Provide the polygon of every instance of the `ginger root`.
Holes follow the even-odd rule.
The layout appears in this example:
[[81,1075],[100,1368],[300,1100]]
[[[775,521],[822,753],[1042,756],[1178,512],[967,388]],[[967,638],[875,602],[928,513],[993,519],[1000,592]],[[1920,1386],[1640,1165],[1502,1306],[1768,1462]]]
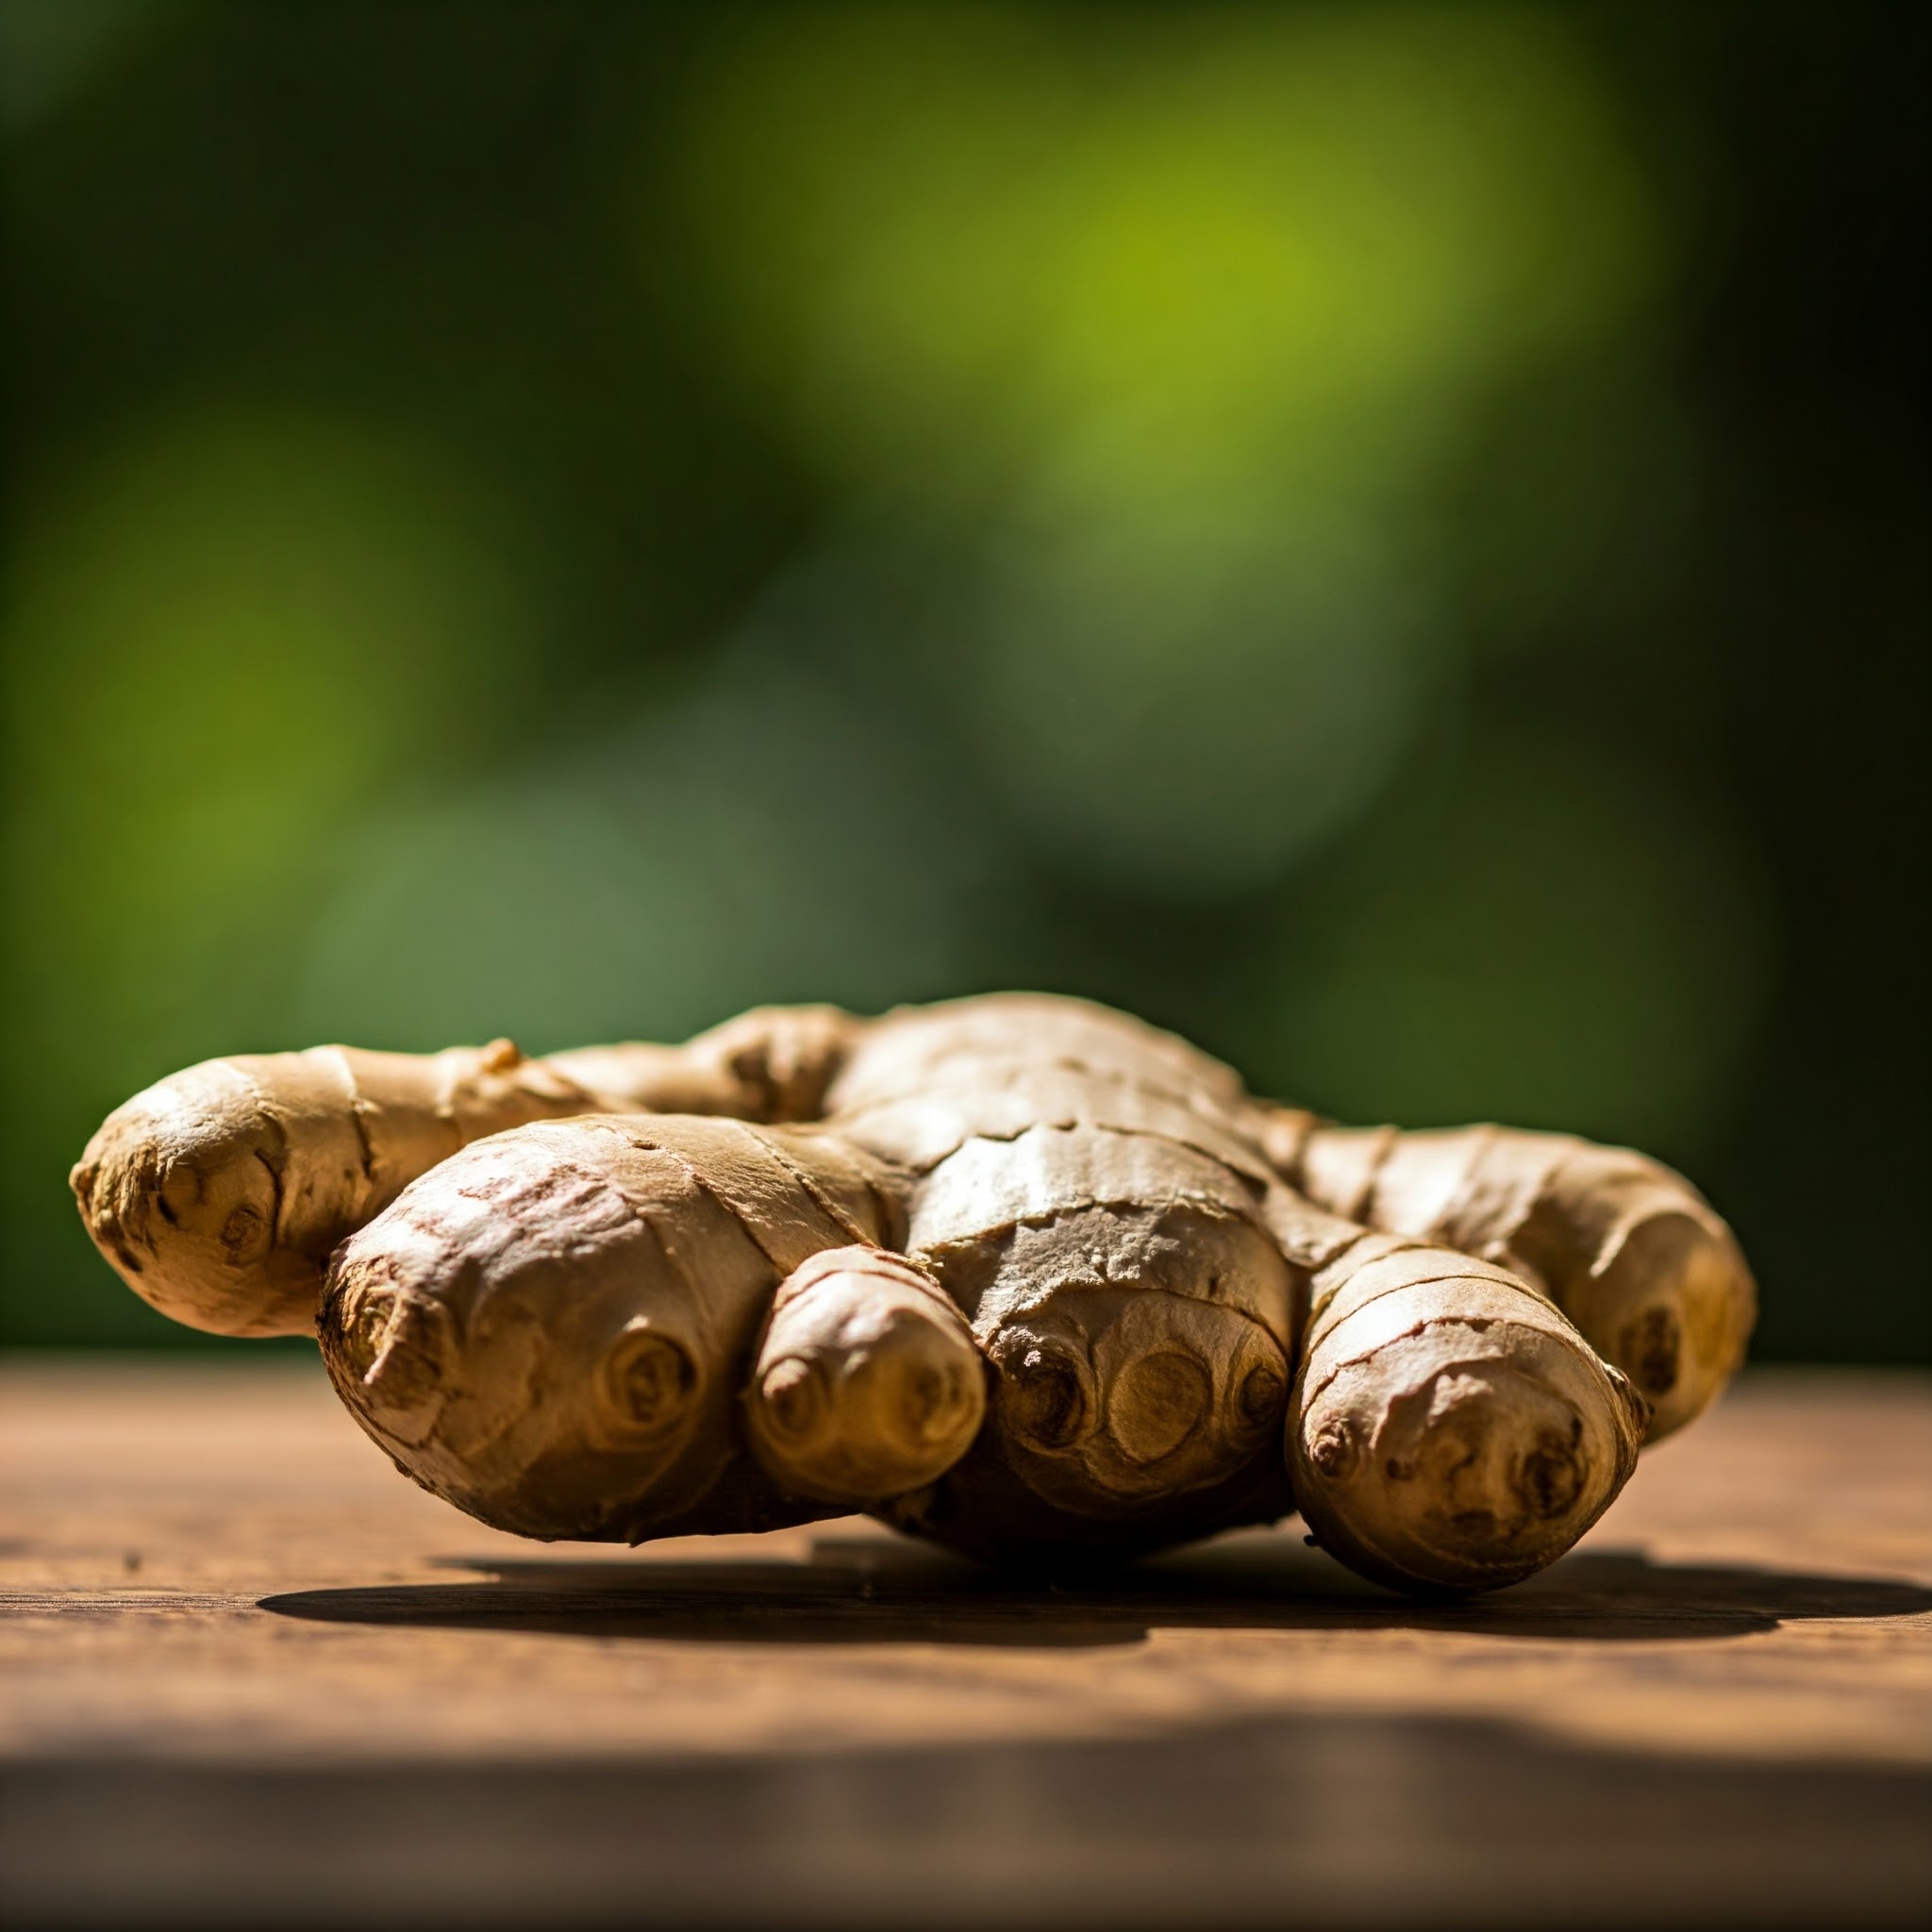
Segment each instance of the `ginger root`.
[[1599,1354],[1626,1373],[1651,1407],[1647,1441],[1657,1441],[1697,1416],[1740,1366],[1756,1313],[1756,1286],[1730,1230],[1686,1180],[1647,1157],[1562,1135],[1482,1126],[1445,1131],[1349,1130],[1281,1108],[1267,1131],[1268,1151],[1289,1182],[1311,1201],[1373,1227],[1441,1243],[1497,1263],[1541,1286]]
[[897,1196],[882,1165],[833,1138],[697,1116],[604,1117],[545,1122],[475,1142],[433,1170],[340,1250],[317,1325],[327,1369],[350,1412],[408,1474],[470,1513],[503,1528],[542,1538],[630,1541],[692,1530],[758,1529],[829,1512],[788,1493],[745,1449],[743,1395],[779,1284],[825,1251],[889,1245],[899,1228]]
[[627,1045],[527,1060],[506,1044],[420,1058],[338,1049],[207,1063],[144,1092],[109,1118],[74,1175],[89,1231],[139,1293],[192,1324],[257,1335],[313,1324],[343,1402],[406,1473],[482,1520],[535,1537],[620,1540],[768,1526],[855,1508],[988,1558],[1035,1563],[1124,1556],[1300,1509],[1324,1548],[1371,1577],[1424,1592],[1496,1588],[1560,1556],[1616,1496],[1658,1399],[1657,1434],[1694,1415],[1738,1362],[1752,1312],[1749,1277],[1725,1227],[1687,1184],[1640,1157],[1543,1135],[1354,1133],[1249,1096],[1230,1068],[1129,1017],[1068,998],[1000,994],[858,1020],[825,1008],[760,1009],[678,1048]]
[[136,1094],[104,1122],[70,1177],[91,1236],[130,1288],[173,1320],[210,1332],[255,1337],[311,1332],[325,1268],[336,1245],[391,1202],[407,1184],[471,1141],[539,1119],[646,1111],[734,1115],[759,1120],[809,1119],[820,1097],[811,1085],[847,1022],[829,1008],[754,1011],[677,1049],[633,1045],[528,1059],[508,1040],[425,1057],[336,1047],[203,1061]]

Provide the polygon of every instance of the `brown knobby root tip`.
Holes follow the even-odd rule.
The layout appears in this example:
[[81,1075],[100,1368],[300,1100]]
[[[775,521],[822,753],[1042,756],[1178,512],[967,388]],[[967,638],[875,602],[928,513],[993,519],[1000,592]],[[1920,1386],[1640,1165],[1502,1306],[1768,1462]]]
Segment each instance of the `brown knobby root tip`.
[[252,1085],[228,1062],[211,1061],[184,1071],[139,1093],[114,1111],[93,1136],[70,1178],[84,1224],[100,1252],[141,1297],[173,1320],[207,1332],[251,1337],[308,1332],[321,1290],[323,1257],[291,1249],[280,1241],[287,1144],[280,1124],[266,1114]]
[[1344,1366],[1310,1399],[1299,1391],[1290,1445],[1297,1501],[1321,1545],[1374,1579],[1411,1592],[1470,1592],[1518,1582],[1567,1551],[1612,1500],[1634,1465],[1644,1407],[1624,1377],[1584,1348],[1534,1327],[1494,1323],[1475,1330],[1443,1320]]
[[780,1485],[814,1499],[860,1505],[898,1496],[934,1481],[964,1455],[983,1421],[986,1404],[984,1365],[963,1319],[927,1275],[904,1259],[881,1250],[858,1245],[815,1255],[787,1278],[778,1292],[748,1396],[748,1429],[758,1458]]

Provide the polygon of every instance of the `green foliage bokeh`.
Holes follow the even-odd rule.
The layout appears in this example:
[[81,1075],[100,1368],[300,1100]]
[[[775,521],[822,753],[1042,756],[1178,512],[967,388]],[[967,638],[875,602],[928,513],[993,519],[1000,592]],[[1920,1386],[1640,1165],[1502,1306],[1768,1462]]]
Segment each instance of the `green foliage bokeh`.
[[192,1058],[340,1038],[420,1050],[508,1032],[532,1051],[608,1037],[676,1038],[756,1001],[825,997],[863,1008],[1013,983],[1091,992],[1192,1034],[1270,1089],[1352,1119],[1507,1119],[1641,1142],[1687,1168],[1737,1221],[1765,1282],[1767,1355],[1923,1358],[1927,1299],[1893,1221],[1923,1163],[1923,1039],[1896,884],[1916,847],[1897,767],[1913,723],[1925,520],[1891,239],[1924,200],[1908,18],[1878,10],[1487,8],[277,6],[0,0],[8,480],[4,607],[8,1087],[0,1338],[25,1343],[178,1341],[91,1255],[63,1193],[64,1171],[103,1112]]

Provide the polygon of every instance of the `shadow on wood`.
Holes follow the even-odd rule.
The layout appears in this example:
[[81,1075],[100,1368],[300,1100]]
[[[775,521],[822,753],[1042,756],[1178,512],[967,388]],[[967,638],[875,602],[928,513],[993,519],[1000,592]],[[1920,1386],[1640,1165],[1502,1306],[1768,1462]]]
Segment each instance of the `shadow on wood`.
[[1318,1554],[1280,1536],[1234,1539],[1116,1571],[1057,1581],[1017,1578],[916,1545],[874,1539],[817,1541],[811,1561],[477,1560],[451,1566],[486,1573],[491,1581],[311,1590],[262,1597],[259,1608],[302,1620],[377,1625],[480,1628],[692,1642],[801,1644],[932,1643],[1040,1648],[1133,1645],[1157,1628],[1291,1630],[1400,1628],[1595,1641],[1723,1638],[1770,1630],[1790,1620],[1899,1617],[1932,1608],[1932,1590],[1892,1580],[1723,1566],[1657,1564],[1638,1552],[1579,1552],[1527,1583],[1496,1595],[1451,1603],[1415,1603],[1357,1581]]

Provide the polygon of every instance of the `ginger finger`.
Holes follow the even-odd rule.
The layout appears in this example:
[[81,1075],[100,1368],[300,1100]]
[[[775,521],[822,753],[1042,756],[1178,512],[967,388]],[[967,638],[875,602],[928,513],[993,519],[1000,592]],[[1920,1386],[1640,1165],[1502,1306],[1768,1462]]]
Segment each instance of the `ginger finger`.
[[878,1504],[935,1481],[967,1452],[987,1408],[984,1366],[962,1317],[929,1276],[900,1257],[876,1248],[848,1247],[816,1254],[786,1279],[777,1292],[748,1403],[752,1444],[767,1470],[786,1491],[851,1507]]
[[414,1183],[337,1254],[318,1329],[330,1376],[352,1414],[408,1475],[485,1522],[529,1536],[633,1541],[656,1535],[766,1527],[827,1512],[773,1481],[749,1454],[741,1396],[775,1288],[818,1251],[895,1241],[900,1228],[890,1172],[835,1137],[713,1119],[601,1116],[532,1124],[468,1146]]
[[829,1007],[749,1012],[680,1048],[631,1043],[526,1059],[509,1041],[424,1057],[336,1047],[206,1061],[148,1088],[115,1111],[92,1139],[70,1178],[95,1245],[138,1293],[174,1320],[215,1333],[255,1336],[310,1332],[329,1253],[425,1172],[473,1141],[531,1121],[592,1113],[659,1111],[774,1119],[807,1119],[837,1064],[850,1021]]
[[593,1103],[585,1093],[501,1043],[422,1058],[335,1048],[207,1061],[143,1091],[112,1113],[90,1143],[71,1178],[89,1233],[131,1287],[162,1312],[192,1326],[236,1335],[299,1333],[311,1328],[323,1266],[338,1241],[392,1199],[406,1183],[473,1138],[553,1112],[583,1111]]
[[1289,1183],[1330,1210],[1383,1230],[1452,1246],[1538,1280],[1599,1354],[1629,1376],[1652,1407],[1647,1440],[1657,1441],[1690,1421],[1713,1400],[1741,1362],[1756,1313],[1756,1285],[1730,1229],[1687,1180],[1643,1155],[1567,1136],[1484,1126],[1452,1130],[1341,1129],[1284,1108],[1271,1121],[1267,1144]]
[[1329,1248],[1332,1257],[1315,1271],[1302,1361],[1289,1407],[1288,1452],[1296,1501],[1320,1544],[1359,1573],[1403,1591],[1471,1591],[1498,1588],[1526,1576],[1566,1552],[1611,1502],[1633,1469],[1645,1418],[1644,1403],[1619,1372],[1601,1361],[1545,1295],[1500,1268],[1456,1252],[1353,1229],[1290,1206],[1291,1246]]

